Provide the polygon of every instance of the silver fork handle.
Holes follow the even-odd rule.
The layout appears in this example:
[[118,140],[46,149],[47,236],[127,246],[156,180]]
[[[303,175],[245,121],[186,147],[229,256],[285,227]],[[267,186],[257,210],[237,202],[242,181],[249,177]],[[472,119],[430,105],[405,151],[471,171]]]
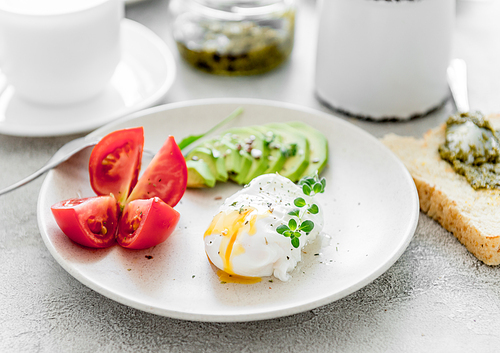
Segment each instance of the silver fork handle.
[[20,187],[34,180],[49,170],[53,168],[58,164],[60,163],[47,163],[41,168],[32,174],[21,180],[5,188],[0,190],[0,196]]
[[51,169],[57,166],[63,162],[67,160],[76,153],[82,150],[87,147],[97,144],[98,140],[93,140],[83,137],[71,141],[64,145],[49,159],[45,165],[35,172],[21,180],[5,188],[0,190],[0,196],[7,193],[32,181]]

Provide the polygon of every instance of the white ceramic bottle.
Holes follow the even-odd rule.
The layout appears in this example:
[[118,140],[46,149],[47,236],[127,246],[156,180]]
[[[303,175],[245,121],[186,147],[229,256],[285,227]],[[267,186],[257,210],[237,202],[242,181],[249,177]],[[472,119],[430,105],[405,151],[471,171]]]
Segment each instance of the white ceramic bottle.
[[317,97],[325,104],[351,115],[375,120],[406,119],[425,114],[441,106],[449,95],[446,79],[446,70],[450,60],[451,44],[455,13],[455,0],[325,0],[320,3],[319,14],[320,18],[315,79]]

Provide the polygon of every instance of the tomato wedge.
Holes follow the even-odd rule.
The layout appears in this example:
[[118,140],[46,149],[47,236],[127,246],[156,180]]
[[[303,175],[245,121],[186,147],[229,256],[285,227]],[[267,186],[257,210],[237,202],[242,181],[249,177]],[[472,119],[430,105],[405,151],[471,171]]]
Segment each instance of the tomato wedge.
[[51,209],[57,223],[61,229],[69,238],[75,242],[88,247],[99,248],[109,247],[115,243],[115,236],[118,224],[119,212],[119,207],[116,199],[112,196],[100,196],[80,199],[72,199],[59,202],[52,206]]
[[169,136],[161,148],[155,156],[141,177],[128,198],[127,202],[138,199],[146,199],[154,197],[158,197],[173,208],[181,199],[186,189],[187,183],[187,169],[184,157],[173,136]]
[[144,132],[142,127],[128,129],[118,130],[107,135],[95,146],[91,154],[89,164],[90,183],[95,193],[100,196],[114,194],[122,208],[129,194],[136,185],[141,164],[144,141]]
[[165,241],[168,237],[175,229],[180,217],[179,213],[159,198],[156,197],[148,199],[140,199],[132,201],[125,206],[119,225],[119,230],[117,239],[119,244],[123,247],[131,249],[145,249],[156,245]]

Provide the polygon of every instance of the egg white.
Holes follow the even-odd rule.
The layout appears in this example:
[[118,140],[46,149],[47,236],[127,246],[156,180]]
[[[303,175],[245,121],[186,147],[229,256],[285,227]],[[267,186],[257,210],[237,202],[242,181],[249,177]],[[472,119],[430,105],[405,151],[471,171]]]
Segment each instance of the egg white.
[[[310,206],[314,203],[318,205],[311,197],[304,194],[301,188],[288,179],[277,174],[265,174],[254,179],[243,189],[228,198],[220,208],[211,225],[205,234],[204,240],[206,253],[212,263],[220,269],[230,274],[248,277],[261,277],[273,275],[283,281],[289,280],[291,272],[301,260],[302,248],[316,238],[323,228],[323,215],[321,210],[316,214],[305,213],[301,221],[310,220],[314,222],[314,229],[308,234],[303,234],[299,239],[300,243],[298,248],[292,247],[290,238],[280,234],[276,231],[277,227],[288,222],[292,217],[287,213],[298,208],[294,205],[295,198],[302,197]],[[233,239],[234,243],[229,247],[231,233],[236,234]],[[214,228],[215,222],[219,225]]]

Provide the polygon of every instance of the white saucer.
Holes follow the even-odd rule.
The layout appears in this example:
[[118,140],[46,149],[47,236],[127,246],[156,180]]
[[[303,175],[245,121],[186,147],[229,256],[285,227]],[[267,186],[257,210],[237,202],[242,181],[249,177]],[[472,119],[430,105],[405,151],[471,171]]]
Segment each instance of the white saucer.
[[46,106],[34,104],[21,99],[16,95],[14,87],[7,84],[4,76],[0,71],[0,133],[9,135],[22,136],[52,136],[78,133],[92,130],[113,120],[158,103],[164,96],[172,85],[175,78],[176,67],[174,58],[164,42],[149,29],[138,23],[124,18],[121,26],[122,34],[122,60],[119,64],[107,88],[100,94],[90,100],[73,105],[63,106]]

